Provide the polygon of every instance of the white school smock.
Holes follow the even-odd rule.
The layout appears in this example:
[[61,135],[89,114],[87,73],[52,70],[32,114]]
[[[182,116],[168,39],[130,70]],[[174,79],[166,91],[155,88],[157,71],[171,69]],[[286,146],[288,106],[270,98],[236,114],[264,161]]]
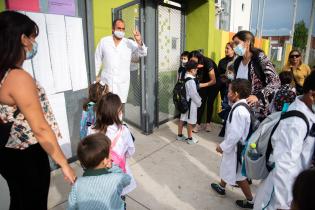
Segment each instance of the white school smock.
[[126,103],[129,89],[130,79],[130,70],[131,58],[132,54],[136,54],[140,57],[143,57],[147,55],[147,48],[144,44],[140,46],[134,41],[129,39],[123,38],[120,42],[116,47],[113,39],[113,35],[102,38],[98,45],[96,49],[95,56],[95,66],[96,74],[98,75],[101,68],[101,80],[109,86],[110,91],[118,95],[123,103]]
[[[251,120],[250,119],[250,114],[247,109],[243,106],[239,106],[233,111],[233,115],[231,124],[228,116],[226,127],[224,141],[219,145],[223,151],[223,153],[220,168],[220,178],[224,180],[227,184],[231,185],[235,185],[237,181],[241,181],[247,178],[241,175],[241,165],[242,164],[237,163],[237,143],[241,141],[243,145],[244,145],[249,132]],[[233,104],[232,109],[239,103],[246,103],[246,99],[242,99],[237,102]],[[237,165],[238,164],[238,171],[236,171]]]
[[[128,174],[131,178],[130,184],[126,187],[123,190],[122,195],[125,195],[132,191],[136,188],[136,182],[133,176],[127,160],[129,158],[135,153],[135,147],[131,134],[129,130],[126,126],[124,126],[123,131],[120,138],[118,139],[116,144],[114,148],[113,149],[117,154],[121,156],[125,155],[126,159],[126,174]],[[107,128],[106,136],[111,140],[112,140],[116,137],[119,130],[119,128],[115,123]],[[87,136],[88,135],[93,134],[99,132],[89,127]]]
[[[192,75],[188,73],[186,73],[185,78],[193,78],[191,79],[185,83],[186,94],[186,98],[188,102],[191,98],[190,111],[190,115],[188,111],[180,116],[180,120],[183,121],[187,122],[189,124],[196,124],[197,120],[197,110],[201,105],[201,98],[197,90],[196,82],[194,80],[195,77]],[[187,115],[189,114],[190,116]]]
[[[254,207],[255,210],[259,210],[264,209],[268,210],[281,209],[289,209],[292,201],[292,190],[294,182],[299,173],[309,168],[311,163],[312,156],[314,151],[315,137],[308,136],[304,141],[307,130],[306,124],[304,120],[298,117],[290,117],[290,118],[282,120],[279,124],[271,140],[273,148],[273,158],[275,162],[275,167],[269,174],[259,187],[256,195]],[[307,118],[311,129],[311,128],[315,121],[315,115],[300,99],[298,96],[295,101],[290,105],[288,111],[293,110],[301,111]]]

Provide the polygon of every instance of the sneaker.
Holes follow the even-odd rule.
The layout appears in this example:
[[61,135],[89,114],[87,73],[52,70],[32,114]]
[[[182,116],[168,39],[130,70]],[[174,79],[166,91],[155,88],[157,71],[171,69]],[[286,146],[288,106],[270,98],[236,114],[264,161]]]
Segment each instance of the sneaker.
[[235,202],[238,207],[242,208],[253,209],[254,204],[253,201],[249,201],[246,199],[244,200],[238,200]]
[[211,132],[212,130],[211,126],[208,122],[205,127],[206,132]]
[[196,125],[193,130],[192,132],[197,133],[201,130],[201,126],[197,124]]
[[183,135],[181,136],[177,135],[176,140],[180,141],[184,141],[188,138],[187,137]]
[[212,183],[211,186],[211,188],[219,194],[221,195],[225,195],[226,193],[225,194],[225,189],[218,184],[216,183]]
[[190,139],[188,138],[186,139],[188,144],[194,144],[198,143],[198,140],[193,138]]

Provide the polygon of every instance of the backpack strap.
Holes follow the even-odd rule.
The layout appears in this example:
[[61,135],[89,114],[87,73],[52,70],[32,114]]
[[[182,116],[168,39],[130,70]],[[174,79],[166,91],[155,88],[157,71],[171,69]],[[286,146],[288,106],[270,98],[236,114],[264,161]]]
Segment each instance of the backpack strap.
[[111,145],[111,149],[114,148],[118,140],[121,136],[123,131],[124,126],[120,126],[118,131],[114,139],[112,140]]
[[230,112],[229,117],[229,122],[231,123],[232,122],[232,118],[233,114],[234,111],[237,107],[242,106],[246,108],[250,114],[252,114],[251,111],[250,107],[248,106],[249,105],[243,102],[239,102],[241,103],[236,104],[232,109]]
[[[189,106],[188,113],[188,119],[190,119],[191,104],[191,97],[188,102]],[[186,77],[188,78],[185,78],[184,82],[187,83],[185,82],[189,82],[188,81],[193,79],[195,82],[197,87],[197,85],[196,80],[190,77]]]
[[270,134],[270,135],[267,148],[266,155],[266,166],[269,172],[273,169],[272,167],[267,164],[271,154],[273,150],[272,144],[271,143],[271,139],[273,135],[281,120],[292,117],[298,117],[304,120],[306,124],[307,128],[307,132],[305,137],[304,139],[305,141],[309,133],[310,127],[309,129],[309,124],[308,120],[305,115],[301,112],[297,110],[292,110],[287,112],[282,113],[280,119],[273,128]]

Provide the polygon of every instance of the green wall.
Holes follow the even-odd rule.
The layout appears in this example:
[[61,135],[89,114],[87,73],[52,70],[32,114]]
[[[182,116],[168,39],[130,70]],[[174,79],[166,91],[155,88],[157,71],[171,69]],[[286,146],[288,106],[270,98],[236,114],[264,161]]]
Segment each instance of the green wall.
[[102,37],[109,35],[112,33],[112,9],[118,7],[131,1],[132,0],[93,0],[93,11],[94,31],[94,40],[95,48],[98,43]]
[[5,9],[5,0],[0,0],[0,11],[4,11]]

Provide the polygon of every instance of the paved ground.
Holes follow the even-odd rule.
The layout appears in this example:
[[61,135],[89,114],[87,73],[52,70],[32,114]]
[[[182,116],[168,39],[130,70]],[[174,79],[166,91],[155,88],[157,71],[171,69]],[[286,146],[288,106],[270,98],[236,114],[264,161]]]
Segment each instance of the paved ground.
[[[192,209],[205,210],[231,210],[238,209],[233,202],[237,199],[243,199],[240,189],[228,187],[226,197],[217,196],[209,187],[210,182],[219,180],[218,174],[220,161],[220,157],[215,151],[215,145],[223,140],[217,136],[219,129],[219,125],[214,125],[213,131],[209,133],[202,132],[194,136],[199,139],[199,143],[195,145],[189,145],[185,143],[176,141],[175,138],[177,131],[177,127],[175,121],[163,125],[151,135],[147,136],[143,135],[136,129],[132,130],[136,138],[136,153],[130,161],[130,164],[138,185],[137,189],[128,195],[127,202],[127,210],[164,209],[170,210],[175,209],[188,210]],[[52,175],[52,180],[49,199],[49,206],[51,210],[58,210],[65,209],[67,197],[70,187],[64,183],[63,179],[59,171],[54,171]],[[78,164],[73,164],[79,174],[83,173]],[[257,185],[252,185],[254,191]]]

